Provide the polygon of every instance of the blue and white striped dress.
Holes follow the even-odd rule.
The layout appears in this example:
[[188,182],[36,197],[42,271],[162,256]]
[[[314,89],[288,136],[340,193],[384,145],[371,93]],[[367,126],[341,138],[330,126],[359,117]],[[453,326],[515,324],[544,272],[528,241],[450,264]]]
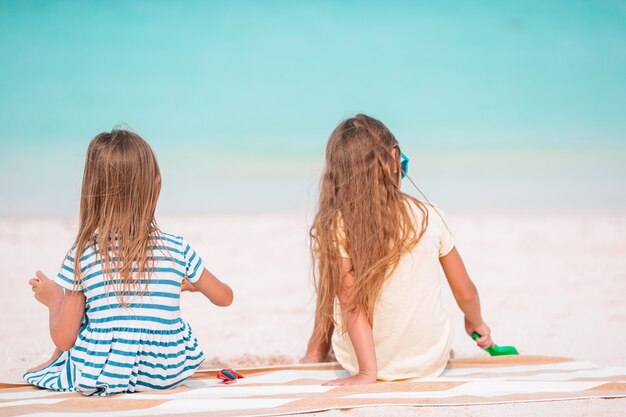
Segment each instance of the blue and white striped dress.
[[182,237],[159,233],[154,251],[154,269],[146,293],[132,292],[127,308],[120,305],[111,286],[105,283],[100,259],[96,259],[96,252],[93,247],[87,247],[81,256],[82,283],[77,289],[74,285],[74,264],[76,248],[72,250],[66,258],[54,282],[69,291],[83,290],[86,300],[86,307],[84,319],[74,346],[63,353],[49,365],[37,371],[25,373],[24,378],[28,383],[51,390],[76,391],[89,395],[106,395],[118,393],[172,388],[192,375],[204,359],[204,355],[189,325],[182,320],[179,307],[180,301],[181,282],[185,278],[192,282],[198,281],[204,269],[203,261]]

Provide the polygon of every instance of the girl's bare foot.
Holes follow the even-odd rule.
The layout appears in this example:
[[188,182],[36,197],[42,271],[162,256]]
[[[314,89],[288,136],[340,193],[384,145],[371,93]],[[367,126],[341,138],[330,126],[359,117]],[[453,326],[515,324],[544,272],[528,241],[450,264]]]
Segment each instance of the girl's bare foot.
[[27,370],[27,372],[33,372],[41,369],[47,366],[53,362],[62,352],[60,349],[56,348],[55,349],[52,355],[49,360],[46,361],[41,364]]

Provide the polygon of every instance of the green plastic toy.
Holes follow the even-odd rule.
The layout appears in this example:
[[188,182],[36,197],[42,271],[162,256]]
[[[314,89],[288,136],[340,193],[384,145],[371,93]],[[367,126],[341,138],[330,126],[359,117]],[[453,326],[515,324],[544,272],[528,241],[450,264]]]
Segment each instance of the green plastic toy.
[[[489,353],[490,356],[520,355],[518,351],[514,346],[500,346],[493,344],[495,345],[484,350]],[[481,337],[478,333],[474,332],[471,337],[475,340]]]

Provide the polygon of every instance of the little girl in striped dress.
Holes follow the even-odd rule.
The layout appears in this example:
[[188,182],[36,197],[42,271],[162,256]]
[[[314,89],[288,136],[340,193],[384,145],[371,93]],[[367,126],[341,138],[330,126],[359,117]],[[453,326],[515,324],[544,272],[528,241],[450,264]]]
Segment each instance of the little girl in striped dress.
[[24,376],[26,381],[39,387],[62,391],[76,391],[88,395],[103,395],[174,387],[193,374],[204,359],[204,355],[189,325],[182,320],[179,307],[181,288],[202,292],[214,305],[230,306],[233,296],[232,290],[204,268],[204,262],[184,238],[163,232],[158,228],[154,216],[161,184],[159,167],[150,146],[138,135],[122,129],[96,135],[88,147],[81,197],[79,231],[74,245],[67,255],[54,282],[39,271],[30,282],[36,299],[48,307],[50,316],[50,333],[56,349],[49,361],[27,372]]

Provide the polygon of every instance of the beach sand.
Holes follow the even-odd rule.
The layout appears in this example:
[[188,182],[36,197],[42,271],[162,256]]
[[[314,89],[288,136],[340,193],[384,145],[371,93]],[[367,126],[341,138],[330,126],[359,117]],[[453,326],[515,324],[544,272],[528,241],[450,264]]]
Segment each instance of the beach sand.
[[[626,210],[556,211],[558,210],[478,211],[449,211],[449,216],[457,232],[457,246],[480,293],[485,321],[491,326],[496,344],[514,344],[522,353],[570,357],[592,361],[600,365],[626,365]],[[160,217],[162,230],[184,236],[204,258],[209,269],[232,286],[235,292],[235,304],[224,309],[213,306],[199,294],[182,294],[183,314],[203,346],[207,357],[204,367],[240,367],[294,362],[303,354],[313,321],[313,303],[307,235],[310,216],[302,212],[249,214],[220,214],[198,217]],[[0,219],[0,285],[0,307],[3,319],[0,353],[0,380],[20,382],[23,370],[48,358],[53,349],[48,333],[47,311],[34,300],[27,281],[39,268],[51,277],[55,275],[67,249],[71,246],[76,228],[76,220],[58,219]],[[626,400],[596,400],[460,407],[378,408],[338,411],[313,414],[320,416],[381,416],[424,415],[429,416],[546,415],[625,415]],[[454,350],[457,357],[484,355],[464,333],[462,316],[446,286],[445,295],[455,326]]]

